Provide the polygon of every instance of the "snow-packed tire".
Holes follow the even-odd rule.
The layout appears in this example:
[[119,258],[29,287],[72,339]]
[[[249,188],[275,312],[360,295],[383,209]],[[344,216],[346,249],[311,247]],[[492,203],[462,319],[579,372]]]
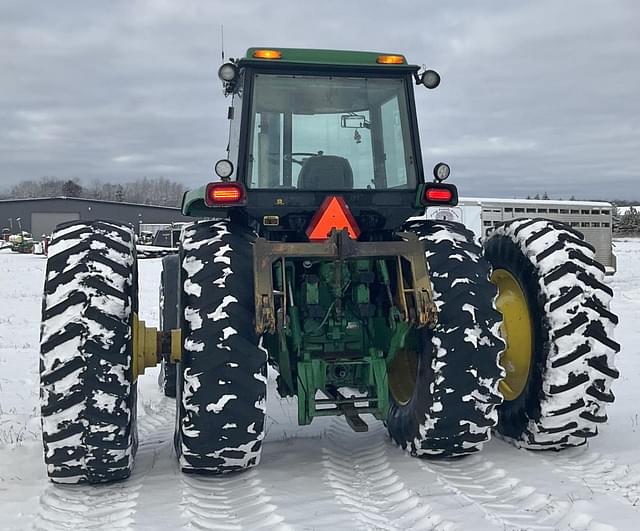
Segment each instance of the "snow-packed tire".
[[58,226],[49,247],[43,301],[40,356],[41,410],[45,462],[50,480],[61,483],[99,483],[126,478],[131,472],[137,444],[136,419],[136,387],[132,371],[132,321],[137,302],[137,288],[134,234],[129,227],[109,222],[70,222]]
[[489,236],[485,245],[485,254],[495,270],[506,270],[518,281],[524,293],[531,316],[532,340],[532,354],[525,388],[516,398],[505,401],[498,409],[499,417],[498,432],[518,445],[532,449],[557,449],[584,444],[587,438],[597,435],[599,424],[606,421],[605,405],[614,401],[610,383],[619,375],[614,366],[614,357],[620,347],[613,338],[613,330],[619,319],[608,309],[613,292],[604,282],[605,268],[595,260],[594,248],[584,240],[582,234],[559,222],[541,219],[518,219],[499,226]]
[[438,310],[438,322],[433,330],[421,329],[415,361],[409,373],[405,373],[402,378],[413,378],[415,384],[404,399],[395,396],[390,374],[390,406],[387,423],[391,438],[413,455],[422,456],[458,456],[478,451],[491,436],[491,431],[497,421],[496,407],[501,401],[498,385],[503,372],[498,362],[504,344],[499,334],[501,318],[494,305],[496,289],[489,279],[490,265],[482,258],[482,250],[474,241],[473,233],[460,224],[446,221],[410,221],[404,229],[416,233],[424,243],[434,297]]
[[[162,268],[159,292],[159,310],[160,330],[165,331],[169,331],[180,327],[178,315],[179,262],[179,255],[171,255],[162,259]],[[164,395],[172,398],[176,398],[176,383],[177,373],[176,364],[162,360],[158,378],[158,382],[163,391]]]
[[188,472],[225,473],[244,469],[257,465],[260,458],[266,406],[267,355],[254,328],[254,299],[252,254],[254,234],[243,227],[226,220],[210,220],[193,224],[184,231],[180,255],[182,272],[181,313],[184,345],[178,385],[179,419],[176,445],[182,470]]

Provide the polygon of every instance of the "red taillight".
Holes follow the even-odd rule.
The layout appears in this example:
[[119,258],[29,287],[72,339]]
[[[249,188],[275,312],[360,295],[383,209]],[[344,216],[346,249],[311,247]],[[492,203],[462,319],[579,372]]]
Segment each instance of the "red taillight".
[[426,201],[431,202],[448,203],[452,201],[453,197],[453,193],[450,189],[446,188],[437,188],[427,187],[425,193],[425,197]]
[[244,189],[240,183],[209,183],[207,187],[205,195],[205,202],[207,206],[222,206],[227,205],[240,204],[244,202],[245,196]]

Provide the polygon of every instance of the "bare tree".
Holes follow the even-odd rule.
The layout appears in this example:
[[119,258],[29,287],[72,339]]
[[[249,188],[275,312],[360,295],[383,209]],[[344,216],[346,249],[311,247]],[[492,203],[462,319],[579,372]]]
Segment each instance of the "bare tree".
[[66,178],[44,177],[39,180],[26,180],[13,186],[5,196],[12,198],[35,198],[64,196],[69,197],[79,197],[100,200],[137,203],[165,206],[179,206],[185,189],[183,185],[163,177],[155,178],[146,178],[124,183],[116,183],[94,179],[89,185],[85,186],[76,178]]

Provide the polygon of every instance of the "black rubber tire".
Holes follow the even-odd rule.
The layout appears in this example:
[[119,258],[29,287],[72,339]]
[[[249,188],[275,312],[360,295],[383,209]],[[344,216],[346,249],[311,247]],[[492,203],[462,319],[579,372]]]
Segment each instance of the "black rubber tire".
[[491,266],[482,258],[482,250],[474,241],[473,233],[457,222],[429,221],[410,221],[404,229],[416,233],[424,243],[435,302],[438,308],[438,322],[434,330],[421,330],[416,383],[412,397],[404,406],[397,402],[391,392],[387,425],[392,439],[415,456],[458,456],[478,451],[491,436],[491,432],[497,421],[496,407],[502,399],[497,387],[504,372],[497,361],[505,345],[498,333],[501,317],[493,305],[497,290],[489,280]]
[[132,318],[137,305],[137,286],[134,235],[130,228],[116,223],[95,221],[65,223],[57,227],[49,248],[43,301],[40,356],[41,408],[44,454],[48,475],[52,481],[62,483],[99,483],[127,478],[132,470],[137,445],[136,416],[137,387],[132,374]]
[[532,449],[558,449],[585,444],[587,438],[597,435],[599,424],[606,421],[605,405],[614,401],[610,383],[619,375],[614,366],[614,358],[620,346],[613,338],[613,330],[619,319],[608,309],[613,292],[604,282],[605,268],[595,260],[594,248],[585,241],[582,234],[559,222],[541,219],[518,219],[499,226],[488,236],[484,253],[495,269],[506,269],[517,279],[525,294],[533,322],[533,356],[526,387],[517,398],[504,402],[498,410],[499,415],[498,432],[518,445]]
[[[171,255],[162,259],[162,268],[159,292],[159,310],[160,330],[165,331],[179,328],[180,324],[178,316],[178,308],[179,300],[178,296],[179,282],[179,255]],[[176,387],[177,371],[176,364],[162,360],[158,377],[158,382],[165,396],[172,398],[176,398]]]
[[185,229],[180,252],[182,279],[180,302],[184,346],[178,385],[179,418],[176,445],[182,470],[188,472],[225,473],[244,469],[257,465],[260,459],[266,407],[267,355],[254,328],[254,303],[252,245],[255,235],[246,229],[227,220],[209,220],[193,224]]

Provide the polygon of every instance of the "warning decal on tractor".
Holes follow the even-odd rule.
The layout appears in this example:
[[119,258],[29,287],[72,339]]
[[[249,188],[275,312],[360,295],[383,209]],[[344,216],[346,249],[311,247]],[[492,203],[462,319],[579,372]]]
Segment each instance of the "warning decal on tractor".
[[320,208],[314,215],[306,232],[310,241],[326,240],[333,228],[338,230],[347,229],[350,238],[357,239],[361,233],[357,223],[344,199],[339,196],[328,196],[323,202]]

